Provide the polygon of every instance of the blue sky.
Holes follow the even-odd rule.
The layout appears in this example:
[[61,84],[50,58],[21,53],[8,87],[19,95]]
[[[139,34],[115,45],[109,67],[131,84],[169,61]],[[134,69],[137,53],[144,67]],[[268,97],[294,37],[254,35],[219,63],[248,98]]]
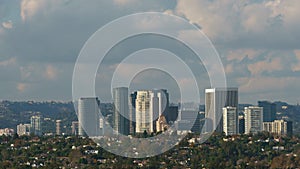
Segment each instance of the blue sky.
[[[292,103],[300,102],[300,18],[300,3],[296,0],[258,0],[254,1],[222,0],[179,0],[175,1],[123,0],[114,0],[106,1],[92,0],[88,1],[82,0],[1,0],[0,5],[0,77],[1,81],[0,94],[0,99],[7,100],[72,100],[72,75],[75,62],[80,51],[87,39],[103,25],[119,17],[138,12],[154,11],[168,13],[180,16],[197,25],[212,41],[221,57],[226,73],[229,86],[237,86],[240,90],[240,103],[254,103],[258,100],[269,100],[273,101],[280,100]],[[107,77],[99,75],[97,90],[103,101],[109,101],[109,92],[101,88]],[[160,87],[153,83],[143,80],[147,87]],[[167,79],[161,74],[157,74],[153,79]],[[110,67],[110,61],[106,62],[108,70]],[[135,79],[141,82],[142,76]],[[143,86],[137,82],[136,86]],[[167,83],[161,87],[168,87]],[[203,84],[202,88],[208,85]]]

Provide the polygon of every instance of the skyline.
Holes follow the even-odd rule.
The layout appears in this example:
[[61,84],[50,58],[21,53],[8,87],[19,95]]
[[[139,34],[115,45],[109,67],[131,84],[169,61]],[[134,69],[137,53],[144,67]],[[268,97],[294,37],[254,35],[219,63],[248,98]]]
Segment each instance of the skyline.
[[[300,6],[296,0],[281,1],[277,0],[260,0],[248,2],[241,2],[233,0],[225,1],[194,0],[187,2],[183,0],[168,2],[155,1],[117,0],[106,2],[93,0],[87,4],[84,0],[72,1],[66,1],[2,0],[0,4],[0,63],[1,93],[0,100],[57,100],[72,101],[72,78],[73,68],[77,57],[86,40],[98,29],[113,20],[122,16],[138,12],[155,11],[177,15],[198,26],[210,39],[221,57],[227,78],[228,86],[234,86],[239,87],[240,103],[246,103],[257,104],[257,100],[282,101],[294,104],[300,102],[298,88],[300,81],[300,49],[299,44],[300,26],[298,17]],[[103,103],[111,101],[110,92],[99,87],[107,85],[108,77],[114,69],[120,53],[130,54],[129,46],[138,44],[140,48],[147,45],[137,38],[117,46],[110,54],[99,71],[104,72],[97,75],[97,94]],[[162,84],[153,83],[153,79],[160,81],[168,76],[161,72],[154,73],[150,71],[139,74],[131,85],[137,90],[142,86],[161,88],[168,88],[171,93],[176,93],[177,89],[174,81],[170,77]],[[204,70],[197,77],[198,82],[201,83],[200,90],[201,102],[204,103],[204,89],[210,86],[206,83],[207,77]],[[139,26],[161,26],[162,22],[149,19]],[[190,63],[191,67],[198,67],[200,63]],[[128,64],[124,72],[132,72]],[[176,51],[176,44],[170,47]],[[182,79],[188,85],[189,79]],[[150,80],[142,83],[145,78]],[[144,52],[145,57],[150,55]],[[158,40],[154,38],[153,43]],[[81,10],[77,10],[80,5]],[[161,43],[169,41],[165,40]]]

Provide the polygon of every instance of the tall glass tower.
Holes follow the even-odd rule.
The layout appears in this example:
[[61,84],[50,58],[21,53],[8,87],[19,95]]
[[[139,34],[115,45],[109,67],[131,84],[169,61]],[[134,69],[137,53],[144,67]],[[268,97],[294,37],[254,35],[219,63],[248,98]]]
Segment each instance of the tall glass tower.
[[95,136],[99,136],[99,129],[100,131],[99,124],[99,108],[100,102],[97,97],[87,97],[85,98],[80,98],[78,102],[78,114],[79,126],[79,130],[78,134],[81,136],[85,136],[87,135],[91,137]]
[[130,124],[129,110],[128,103],[129,105],[128,99],[129,95],[128,94],[128,88],[124,87],[120,87],[118,88],[114,88],[113,91],[114,106],[113,121],[113,127],[115,131],[116,132],[120,134],[127,135],[129,134]]
[[[215,130],[218,132],[223,132],[223,108],[228,106],[232,107],[236,107],[238,110],[238,88],[214,88],[212,89],[206,89],[205,92],[205,116],[207,120],[206,129],[207,132],[212,132]],[[238,115],[236,115],[236,121],[238,121]],[[238,113],[236,110],[236,114]]]
[[41,123],[41,116],[32,116],[31,118],[30,131],[32,134],[40,136],[41,134],[42,136]]

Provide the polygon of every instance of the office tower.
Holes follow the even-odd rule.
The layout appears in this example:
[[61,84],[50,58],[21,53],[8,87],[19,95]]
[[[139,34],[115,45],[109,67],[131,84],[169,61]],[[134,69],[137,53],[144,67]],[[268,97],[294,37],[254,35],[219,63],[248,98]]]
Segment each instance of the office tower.
[[41,123],[42,123],[41,120],[41,116],[32,116],[31,118],[30,131],[32,134],[40,136],[41,134],[42,136]]
[[30,135],[30,131],[31,125],[29,124],[20,124],[18,125],[17,126],[17,134],[20,136],[26,135]]
[[152,91],[152,93],[155,99],[155,97],[157,97],[158,105],[154,105],[158,107],[158,114],[159,116],[163,115],[165,116],[168,111],[169,105],[169,94],[166,89],[156,89]]
[[263,130],[268,132],[271,133],[279,135],[292,135],[292,122],[283,120],[276,120],[272,122],[263,122]]
[[135,114],[136,104],[135,106],[136,102],[137,92],[134,92],[130,94],[129,112],[130,124],[129,129],[129,133],[131,134],[135,134],[136,124],[136,118],[135,120],[136,112]]
[[99,134],[99,108],[100,102],[97,97],[89,97],[85,98],[80,98],[78,102],[78,110],[79,130],[79,135],[81,136],[85,136],[87,135],[91,137],[100,135]]
[[136,106],[136,133],[142,133],[145,131],[149,133],[150,133],[154,132],[153,119],[153,112],[150,111],[151,101],[151,91],[144,90],[142,91],[137,91]]
[[177,120],[178,114],[178,106],[176,105],[170,105],[167,112],[165,116],[168,123],[173,123]]
[[77,121],[73,121],[72,124],[71,128],[72,130],[72,135],[78,135],[79,126],[79,122]]
[[239,134],[244,134],[245,132],[245,120],[244,115],[239,115],[238,119],[239,121],[238,125],[239,123]]
[[273,122],[276,118],[276,104],[266,101],[258,101],[258,106],[263,108],[263,122]]
[[61,129],[61,120],[56,120],[56,135],[61,135],[62,134]]
[[114,88],[113,91],[114,106],[113,121],[114,131],[120,134],[127,135],[129,134],[130,125],[129,116],[128,97],[128,88],[124,87],[119,87],[121,88]]
[[157,119],[156,124],[156,131],[159,132],[163,132],[163,131],[167,130],[168,126],[168,124],[164,115],[159,115],[161,116]]
[[238,129],[239,125],[238,124],[238,120],[237,116],[238,116],[237,112],[237,108],[235,107],[227,107],[223,108],[223,133],[224,131],[226,135],[234,135],[238,134]]
[[214,129],[218,132],[223,132],[223,122],[222,118],[223,114],[223,108],[229,106],[234,107],[238,107],[238,88],[214,88],[212,89],[206,89],[205,92],[205,114],[207,121],[207,123],[206,128],[207,132],[213,132],[213,128]]
[[255,107],[251,106],[249,107],[245,107],[245,134],[253,133],[257,133],[261,131],[262,131],[263,127],[263,108],[261,107]]

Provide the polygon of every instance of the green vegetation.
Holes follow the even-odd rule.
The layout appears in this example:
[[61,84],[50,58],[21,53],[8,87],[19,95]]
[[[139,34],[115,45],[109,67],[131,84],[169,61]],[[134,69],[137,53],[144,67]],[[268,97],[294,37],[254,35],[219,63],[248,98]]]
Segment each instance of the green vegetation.
[[300,165],[300,137],[275,136],[268,133],[260,133],[256,135],[250,135],[234,136],[230,137],[219,134],[213,134],[205,143],[199,144],[197,135],[190,134],[178,145],[169,151],[158,156],[142,159],[132,159],[114,155],[104,150],[88,138],[70,137],[65,136],[53,137],[43,137],[29,136],[19,137],[16,135],[12,137],[8,137],[4,136],[0,137],[0,168],[31,168],[37,166],[41,168],[57,168],[61,167],[70,168],[166,168],[232,168],[294,168]]

